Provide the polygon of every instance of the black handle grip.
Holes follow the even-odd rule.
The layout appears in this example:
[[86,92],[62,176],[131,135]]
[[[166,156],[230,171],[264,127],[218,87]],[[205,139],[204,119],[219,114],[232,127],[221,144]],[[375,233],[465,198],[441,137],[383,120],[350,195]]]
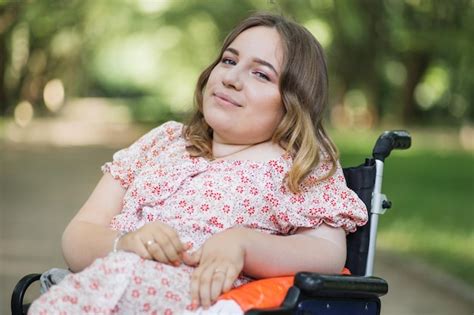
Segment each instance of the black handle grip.
[[393,149],[408,149],[411,145],[411,138],[410,134],[406,131],[402,130],[395,130],[391,131],[386,131],[381,135],[379,137],[377,141],[373,150],[373,157],[378,160],[384,161],[385,158],[388,157]]

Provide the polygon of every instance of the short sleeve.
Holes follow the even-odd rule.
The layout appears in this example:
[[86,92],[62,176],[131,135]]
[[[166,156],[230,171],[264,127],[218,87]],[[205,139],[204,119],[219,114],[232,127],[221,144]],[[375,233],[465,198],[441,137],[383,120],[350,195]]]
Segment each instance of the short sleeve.
[[322,180],[318,180],[331,169],[331,162],[322,162],[316,168],[308,177],[305,182],[300,193],[294,194],[288,191],[284,186],[280,187],[280,200],[283,200],[282,205],[277,211],[277,217],[280,225],[286,233],[293,233],[297,228],[304,227],[316,227],[324,223],[333,227],[342,227],[347,233],[356,231],[357,226],[362,226],[366,224],[368,216],[366,206],[359,198],[355,192],[348,188],[339,161],[334,175]]
[[113,160],[104,164],[101,168],[104,173],[110,173],[114,178],[120,182],[121,186],[127,189],[141,171],[150,161],[150,159],[157,157],[162,152],[172,143],[181,136],[182,124],[171,121],[151,130],[127,148],[117,151],[113,156]]

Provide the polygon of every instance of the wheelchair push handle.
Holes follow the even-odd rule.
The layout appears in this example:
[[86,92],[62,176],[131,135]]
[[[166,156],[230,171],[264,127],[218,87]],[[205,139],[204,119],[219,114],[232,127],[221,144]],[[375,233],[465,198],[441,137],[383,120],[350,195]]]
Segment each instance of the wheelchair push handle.
[[411,138],[410,134],[406,131],[402,130],[394,130],[390,131],[386,131],[381,135],[379,137],[377,141],[373,150],[373,157],[378,160],[383,161],[387,157],[388,157],[393,149],[402,149],[400,150],[408,149],[411,145]]

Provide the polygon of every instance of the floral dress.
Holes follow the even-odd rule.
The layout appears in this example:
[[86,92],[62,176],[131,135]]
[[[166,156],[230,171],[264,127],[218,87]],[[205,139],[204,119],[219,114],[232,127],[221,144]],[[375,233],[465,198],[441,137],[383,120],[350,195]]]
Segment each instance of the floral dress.
[[[292,158],[287,154],[268,161],[225,160],[213,161],[198,157],[191,157],[185,149],[187,143],[181,133],[183,125],[176,122],[168,122],[152,130],[129,147],[114,154],[113,160],[102,167],[103,172],[110,173],[126,189],[121,212],[113,218],[110,224],[113,229],[123,231],[133,231],[152,221],[159,220],[176,229],[182,241],[190,244],[195,251],[213,234],[237,226],[250,228],[266,233],[281,235],[293,234],[299,227],[316,227],[323,223],[336,227],[342,227],[348,234],[367,222],[367,210],[354,192],[347,188],[340,165],[333,176],[318,182],[330,169],[330,162],[323,162],[308,176],[308,182],[316,183],[295,194],[290,192],[284,183],[284,179],[292,164]],[[33,303],[30,309],[30,314],[81,314],[120,314],[144,313],[149,314],[178,314],[191,307],[191,299],[189,289],[193,268],[183,264],[177,267],[143,259],[134,253],[118,252],[96,260],[81,272],[68,276]],[[252,280],[242,275],[234,282],[235,287]]]

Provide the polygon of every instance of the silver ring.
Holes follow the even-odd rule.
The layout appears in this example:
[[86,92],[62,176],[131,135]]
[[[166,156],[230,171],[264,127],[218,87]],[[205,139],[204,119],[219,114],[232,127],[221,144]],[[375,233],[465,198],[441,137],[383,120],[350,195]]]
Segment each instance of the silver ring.
[[154,240],[148,240],[146,243],[147,246],[151,246],[153,244],[157,242]]

